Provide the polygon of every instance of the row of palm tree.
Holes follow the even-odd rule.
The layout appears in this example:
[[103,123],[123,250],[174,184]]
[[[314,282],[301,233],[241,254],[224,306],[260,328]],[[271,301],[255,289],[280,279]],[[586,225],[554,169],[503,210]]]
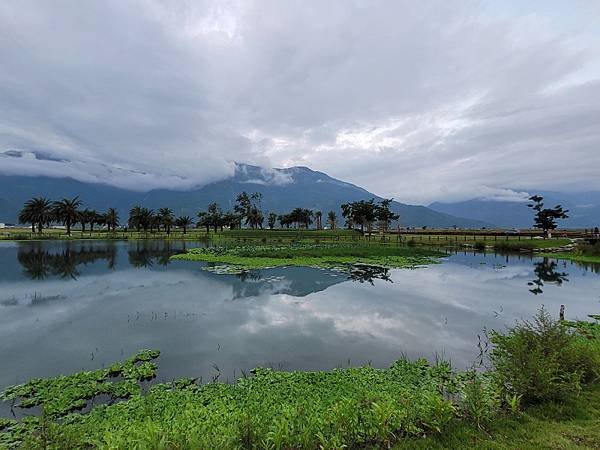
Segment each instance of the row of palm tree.
[[140,230],[153,232],[155,230],[160,231],[161,229],[169,235],[173,226],[181,227],[185,235],[187,233],[187,229],[193,225],[193,221],[191,217],[187,216],[183,216],[175,217],[171,208],[161,208],[156,211],[140,206],[135,206],[130,210],[128,224],[129,228],[134,228],[139,232]]
[[119,216],[115,208],[110,208],[103,214],[96,211],[88,209],[80,210],[82,203],[78,197],[70,198],[63,198],[62,200],[52,201],[44,197],[36,197],[27,201],[19,214],[18,218],[20,223],[30,223],[32,228],[32,232],[38,231],[40,234],[44,228],[48,228],[53,223],[59,223],[65,226],[69,236],[73,225],[80,223],[84,232],[87,225],[89,225],[92,232],[94,225],[105,225],[109,231],[115,231],[119,223]]
[[[80,224],[83,232],[88,228],[93,231],[95,225],[101,225],[114,232],[119,225],[119,215],[115,208],[109,208],[104,214],[91,209],[81,209],[82,201],[77,197],[53,201],[43,197],[36,197],[27,201],[19,215],[19,223],[31,223],[32,232],[39,231],[53,223],[59,223],[65,226],[69,236],[74,224]],[[250,194],[243,192],[237,196],[233,211],[223,212],[217,203],[211,203],[206,210],[198,213],[197,227],[206,227],[207,233],[212,227],[216,233],[218,228],[242,228],[242,223],[251,228],[262,228],[265,217],[261,209],[262,194],[258,193]],[[163,231],[170,235],[173,226],[182,228],[184,235],[195,223],[190,216],[175,217],[173,210],[167,207],[154,210],[137,205],[130,209],[127,225],[130,229],[147,232]],[[349,229],[359,225],[362,231],[365,227],[370,230],[374,221],[378,220],[382,229],[386,230],[391,221],[398,219],[398,215],[390,211],[392,199],[386,199],[376,203],[373,199],[368,201],[357,201],[341,205],[343,215]],[[278,220],[281,227],[309,228],[314,222],[317,229],[322,229],[323,212],[303,208],[295,208],[291,212],[279,215],[273,212],[268,214],[267,222],[271,230]],[[337,229],[337,214],[330,210],[327,215],[327,221],[331,229]]]

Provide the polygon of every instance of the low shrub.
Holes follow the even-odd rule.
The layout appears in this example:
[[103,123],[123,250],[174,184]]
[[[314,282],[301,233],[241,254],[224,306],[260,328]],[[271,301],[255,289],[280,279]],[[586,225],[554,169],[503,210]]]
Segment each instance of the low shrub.
[[502,389],[493,373],[481,374],[474,372],[469,372],[465,374],[465,378],[460,389],[459,401],[458,403],[463,416],[477,424],[478,426],[494,418],[500,410],[502,405]]
[[563,400],[571,395],[576,394],[581,390],[582,383],[594,380],[600,372],[600,361],[598,341],[587,339],[567,324],[553,319],[543,307],[531,321],[523,321],[508,330],[506,334],[493,331],[490,335],[491,342],[494,346],[490,356],[497,375],[507,395],[520,395],[525,403],[531,404],[555,400]]
[[525,251],[532,252],[536,247],[535,243],[529,242],[511,240],[507,241],[502,240],[500,241],[494,242],[494,250],[502,252],[502,251],[506,252],[515,251]]
[[596,242],[596,243],[592,245],[584,243],[578,245],[576,249],[576,253],[581,255],[588,256],[595,256],[600,257],[600,242]]
[[474,243],[474,248],[479,251],[483,251],[486,249],[486,245],[485,242],[479,241],[478,241]]

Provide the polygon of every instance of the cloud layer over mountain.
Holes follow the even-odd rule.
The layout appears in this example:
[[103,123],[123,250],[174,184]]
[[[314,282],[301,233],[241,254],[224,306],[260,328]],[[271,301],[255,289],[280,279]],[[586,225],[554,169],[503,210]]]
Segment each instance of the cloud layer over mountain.
[[378,194],[412,202],[520,196],[515,191],[538,189],[587,190],[600,189],[600,56],[600,7],[594,0],[528,2],[471,0],[389,1],[228,1],[108,0],[100,2],[22,0],[0,3],[0,173],[69,176],[86,181],[99,181],[139,190],[158,187],[187,188],[233,175],[235,161],[278,167],[305,165],[362,186]]

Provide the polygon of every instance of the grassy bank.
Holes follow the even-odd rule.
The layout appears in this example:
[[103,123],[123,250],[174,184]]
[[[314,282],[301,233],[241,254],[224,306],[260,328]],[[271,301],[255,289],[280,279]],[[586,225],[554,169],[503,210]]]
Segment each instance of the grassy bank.
[[424,245],[445,246],[464,246],[480,248],[492,248],[498,251],[534,251],[539,249],[558,248],[570,244],[572,240],[565,238],[535,239],[525,238],[520,238],[516,236],[500,236],[470,235],[451,235],[431,234],[429,235],[422,234],[418,235],[402,235],[402,242]]
[[[43,416],[32,416],[21,422],[1,420],[0,444],[30,448],[71,448],[260,449],[405,448],[597,448],[600,444],[600,391],[596,383],[600,372],[600,325],[596,322],[556,322],[542,310],[532,322],[523,322],[503,333],[491,333],[490,371],[484,372],[454,372],[444,361],[432,365],[423,360],[412,362],[400,360],[387,369],[368,367],[341,369],[328,372],[280,372],[261,368],[233,384],[213,383],[199,385],[189,378],[154,386],[147,392],[133,387],[133,383],[153,375],[155,367],[150,361],[158,354],[146,351],[127,361],[102,370],[31,382],[6,390],[3,396],[23,405],[43,407]],[[99,393],[110,395],[118,403],[98,405],[83,413],[75,413]],[[119,390],[116,386],[124,382],[131,388]]]
[[73,230],[69,237],[64,229],[47,229],[40,233],[32,233],[30,229],[14,229],[0,229],[0,240],[49,240],[94,239],[140,240],[149,239],[194,240],[208,240],[222,245],[247,244],[327,243],[364,243],[417,244],[439,246],[472,246],[476,244],[510,250],[528,250],[561,247],[570,243],[569,239],[562,238],[544,239],[531,239],[525,236],[488,236],[482,229],[480,235],[474,230],[464,234],[449,235],[433,231],[429,234],[417,233],[409,233],[400,235],[392,234],[365,236],[357,230],[338,229],[331,230],[279,229],[250,229],[214,231],[212,229],[207,233],[205,228],[192,228],[185,233],[180,229],[173,229],[169,235],[163,231],[144,232],[118,230],[114,232],[103,230],[87,231]]
[[593,245],[582,243],[570,252],[548,253],[541,255],[550,258],[568,260],[576,262],[592,264],[600,264],[600,242]]
[[437,257],[443,256],[443,254],[422,248],[400,245],[389,245],[373,243],[364,243],[342,244],[301,244],[269,245],[247,245],[228,247],[223,246],[193,249],[184,254],[176,255],[171,258],[175,259],[206,262],[215,265],[226,265],[233,270],[244,270],[286,266],[330,267],[353,264],[376,265],[386,267],[414,267],[435,262]]
[[600,256],[596,256],[588,255],[578,254],[574,252],[558,252],[556,253],[541,253],[540,256],[546,257],[552,259],[566,260],[570,261],[583,263],[590,264],[600,264]]
[[585,389],[579,396],[571,398],[563,402],[552,402],[527,408],[518,414],[501,414],[481,427],[469,421],[455,421],[442,433],[430,435],[424,438],[408,438],[395,445],[394,450],[415,449],[431,450],[442,449],[464,450],[481,449],[495,449],[499,450],[524,449],[577,449],[586,450],[600,448],[600,385],[595,384]]
[[41,233],[32,233],[30,229],[0,229],[0,241],[37,241],[60,240],[197,240],[207,240],[207,235],[205,231],[196,229],[190,230],[185,233],[181,230],[175,230],[168,234],[165,232],[121,231],[109,232],[105,230],[95,230],[92,232],[88,231],[72,230],[71,235],[67,235],[66,230],[62,229],[46,229]]
[[0,240],[70,240],[93,239],[108,240],[112,239],[123,240],[135,240],[154,239],[169,240],[204,240],[232,242],[296,242],[301,241],[344,242],[369,241],[358,230],[316,230],[294,229],[254,230],[250,229],[215,231],[211,229],[207,232],[205,228],[190,228],[184,233],[182,229],[175,228],[168,234],[164,231],[151,231],[119,230],[110,232],[105,230],[83,231],[74,228],[69,236],[64,229],[44,229],[42,233],[34,232],[27,228],[6,228],[0,230]]

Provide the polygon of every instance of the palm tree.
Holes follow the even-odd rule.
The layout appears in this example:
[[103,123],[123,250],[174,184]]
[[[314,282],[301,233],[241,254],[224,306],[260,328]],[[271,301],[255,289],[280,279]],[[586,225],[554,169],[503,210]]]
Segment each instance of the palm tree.
[[78,213],[78,221],[82,226],[82,232],[85,232],[85,228],[87,224],[90,224],[90,231],[93,231],[93,225],[97,218],[97,212],[86,208]]
[[109,208],[105,214],[104,215],[104,222],[108,228],[108,231],[112,231],[115,232],[116,228],[119,224],[119,217],[118,213],[115,208]]
[[173,211],[169,208],[159,208],[157,215],[160,220],[160,223],[163,227],[167,234],[170,234],[172,224],[173,226],[174,218]]
[[337,216],[335,212],[333,211],[329,211],[328,216],[328,221],[331,229],[334,230],[336,229]]
[[193,223],[192,218],[188,216],[179,216],[175,221],[175,225],[183,228],[183,232],[185,236],[187,230],[187,228],[194,224]]
[[105,223],[105,218],[104,214],[101,214],[94,210],[92,212],[92,216],[90,222],[90,228],[92,232],[94,224],[100,225],[104,225]]
[[262,230],[262,226],[264,218],[262,211],[257,206],[252,206],[249,211],[246,219],[246,223],[250,225],[252,229],[260,227]]
[[37,197],[29,200],[25,203],[23,208],[20,212],[18,218],[20,223],[31,223],[32,228],[32,232],[35,232],[35,225],[38,225],[38,232],[42,232],[42,227],[52,221],[52,213],[51,202],[49,199],[42,197]]
[[145,209],[137,205],[130,209],[129,215],[128,224],[130,228],[135,228],[139,232],[142,226],[142,210]]
[[149,224],[151,234],[152,233],[154,233],[154,229],[160,231],[161,219],[157,214],[155,214],[153,210],[149,210],[148,222]]
[[316,220],[316,227],[318,230],[322,228],[322,212],[320,211],[316,211],[314,214],[314,216]]
[[71,226],[79,221],[79,213],[78,209],[81,205],[81,202],[77,196],[72,199],[63,198],[61,201],[55,201],[52,208],[55,219],[65,225],[69,236],[71,235]]

